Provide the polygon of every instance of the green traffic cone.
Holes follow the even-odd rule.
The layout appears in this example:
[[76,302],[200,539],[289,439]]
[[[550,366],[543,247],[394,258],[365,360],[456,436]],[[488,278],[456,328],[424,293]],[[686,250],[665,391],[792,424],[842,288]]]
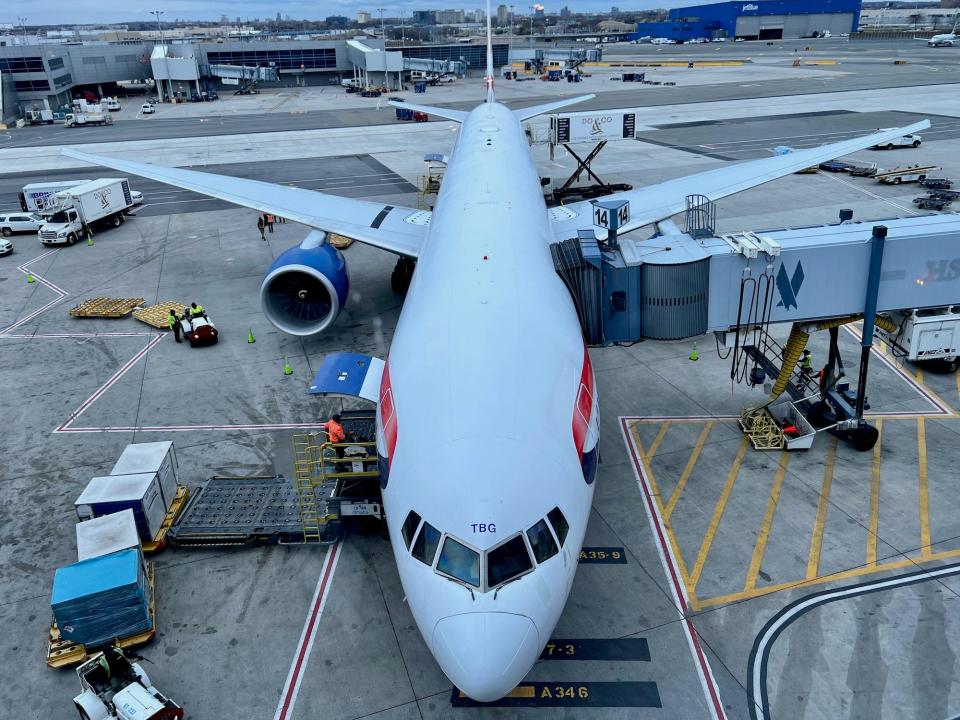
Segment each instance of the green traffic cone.
[[88,234],[87,239],[87,245],[92,247],[94,244],[93,238],[91,234]]
[[28,273],[27,276],[27,281],[30,285],[31,284],[35,282],[34,275],[33,277],[32,273]]
[[285,356],[284,361],[283,370],[283,374],[286,376],[292,375],[293,371]]
[[689,361],[698,361],[699,357],[697,350],[697,345],[695,341],[692,351],[689,356]]
[[254,335],[251,328],[248,333],[248,341],[247,339],[248,344],[252,344],[256,342],[255,341]]

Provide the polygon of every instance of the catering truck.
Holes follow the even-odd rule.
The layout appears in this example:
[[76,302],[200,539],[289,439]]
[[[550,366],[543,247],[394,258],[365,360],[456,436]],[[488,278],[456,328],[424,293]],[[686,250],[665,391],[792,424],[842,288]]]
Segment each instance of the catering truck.
[[89,233],[94,226],[117,227],[124,222],[124,217],[134,203],[127,178],[101,178],[58,192],[48,198],[42,214],[45,222],[38,232],[39,240],[46,245],[72,244]]
[[49,197],[58,192],[91,182],[89,179],[26,184],[18,195],[22,212],[42,213],[46,206]]

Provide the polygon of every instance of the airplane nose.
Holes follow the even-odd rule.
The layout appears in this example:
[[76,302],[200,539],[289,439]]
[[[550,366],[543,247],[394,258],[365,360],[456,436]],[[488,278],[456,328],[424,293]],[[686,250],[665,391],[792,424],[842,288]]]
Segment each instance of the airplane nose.
[[434,654],[445,674],[461,691],[473,699],[482,702],[494,701],[506,695],[522,680],[537,659],[540,643],[537,629],[531,619],[522,615],[498,612],[456,614],[442,619],[435,626],[433,638]]

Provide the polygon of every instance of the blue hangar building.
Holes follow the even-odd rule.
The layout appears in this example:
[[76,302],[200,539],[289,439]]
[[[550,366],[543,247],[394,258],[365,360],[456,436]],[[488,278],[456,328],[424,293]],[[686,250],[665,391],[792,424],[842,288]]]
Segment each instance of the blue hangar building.
[[786,39],[808,37],[827,31],[835,36],[858,31],[862,0],[743,0],[736,2],[723,2],[677,8],[670,10],[667,22],[638,23],[635,39],[646,37],[662,37],[685,42],[694,38],[741,38],[748,40]]

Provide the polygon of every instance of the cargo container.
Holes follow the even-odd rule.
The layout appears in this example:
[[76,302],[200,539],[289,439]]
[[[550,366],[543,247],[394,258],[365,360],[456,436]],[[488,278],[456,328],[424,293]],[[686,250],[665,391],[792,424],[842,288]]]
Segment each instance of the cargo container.
[[179,470],[173,442],[167,441],[128,444],[110,472],[111,476],[151,473],[158,476],[159,484],[165,507],[169,508],[175,496],[178,484],[178,474]]
[[139,536],[143,542],[151,542],[155,540],[165,518],[168,508],[163,498],[157,473],[143,473],[126,475],[94,477],[74,503],[78,519],[84,521],[129,509],[133,512]]
[[127,509],[122,511],[80,522],[76,526],[77,553],[79,562],[128,549],[141,547],[133,510]]

